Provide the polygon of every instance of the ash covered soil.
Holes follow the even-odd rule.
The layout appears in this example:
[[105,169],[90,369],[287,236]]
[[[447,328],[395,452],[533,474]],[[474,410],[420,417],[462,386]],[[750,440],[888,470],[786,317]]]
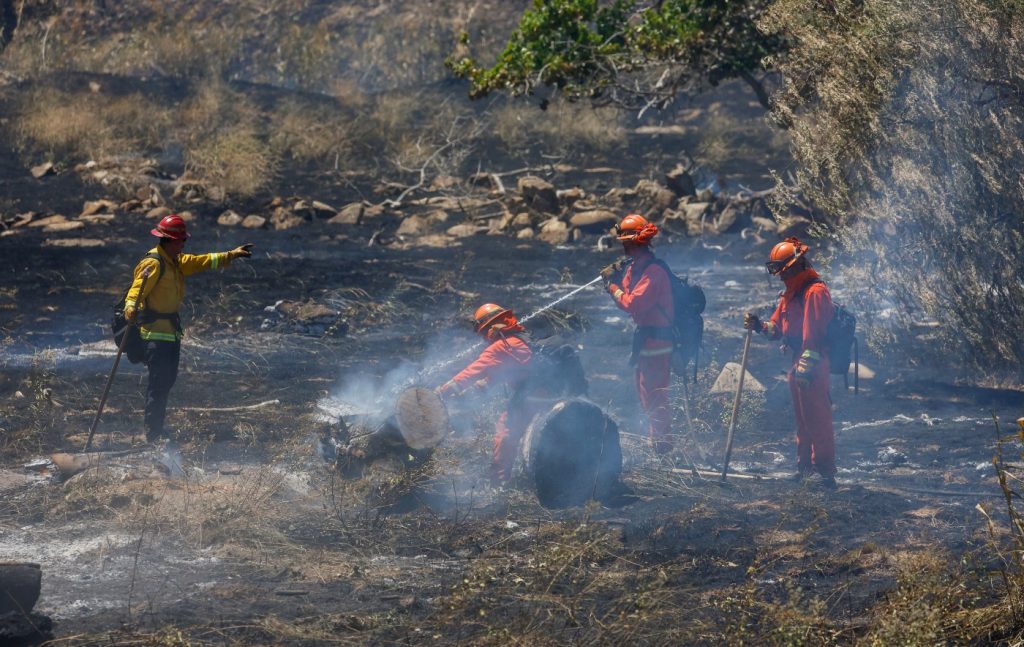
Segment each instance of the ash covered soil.
[[[149,221],[120,222],[101,249],[47,247],[39,230],[2,240],[0,323],[5,334],[0,381],[5,431],[28,438],[0,467],[0,558],[42,563],[44,588],[36,610],[50,615],[69,645],[181,634],[198,644],[461,641],[486,643],[653,642],[712,643],[773,619],[767,608],[793,608],[790,626],[813,608],[841,641],[852,639],[871,617],[873,605],[895,592],[908,575],[981,554],[988,535],[978,502],[1000,521],[1000,492],[991,463],[997,437],[992,416],[1013,421],[1021,412],[1020,392],[957,386],[953,375],[900,365],[866,351],[859,395],[833,383],[840,486],[837,491],[782,480],[794,468],[793,418],[783,372],[787,360],[768,341],[754,339],[749,371],[765,388],[744,400],[732,468],[748,476],[724,487],[679,468],[690,458],[709,471],[720,467],[731,396],[708,393],[724,362],[739,361],[744,310],[769,307],[778,292],[759,264],[767,249],[733,235],[717,239],[718,250],[684,238],[658,246],[659,254],[708,290],[707,330],[698,383],[689,387],[692,429],[683,413],[681,384],[674,391],[681,451],[661,460],[647,452],[628,359],[630,323],[596,285],[558,306],[586,323],[577,339],[594,400],[621,424],[626,480],[637,496],[623,506],[544,510],[526,485],[494,491],[485,484],[493,424],[502,402],[491,400],[453,409],[454,432],[424,471],[344,480],[313,451],[321,403],[357,391],[381,397],[357,403],[363,408],[387,408],[387,389],[399,379],[434,386],[450,377],[471,354],[434,372],[420,370],[477,346],[464,320],[479,302],[507,303],[523,316],[588,281],[616,255],[587,241],[565,247],[479,235],[446,249],[368,245],[374,227],[353,226],[344,233],[314,222],[299,233],[226,230],[201,217],[192,227],[191,252],[224,250],[246,241],[257,244],[253,260],[189,279],[184,315],[188,331],[168,422],[180,433],[182,474],[171,478],[149,468],[162,457],[143,451],[64,483],[22,468],[30,456],[81,449],[115,352],[105,326],[134,261],[149,248]],[[122,363],[97,435],[100,449],[126,449],[141,431],[143,368]],[[338,312],[334,327],[299,329],[273,307],[280,302],[321,304]],[[835,299],[856,288],[833,281]]]

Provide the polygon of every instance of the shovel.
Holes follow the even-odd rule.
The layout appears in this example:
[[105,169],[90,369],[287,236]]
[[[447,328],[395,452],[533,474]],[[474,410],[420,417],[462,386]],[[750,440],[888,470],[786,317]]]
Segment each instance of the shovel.
[[740,366],[740,370],[730,423],[728,430],[725,455],[721,477],[722,482],[726,481],[727,473],[730,460],[734,436],[741,399],[749,352],[753,331],[748,330],[745,338]]
[[[88,452],[91,448],[96,428],[108,397],[112,382],[115,375],[128,338],[128,328],[134,325],[134,322],[128,322],[117,351],[113,365],[105,386],[96,414],[91,425],[88,437],[83,452]],[[142,278],[142,282],[140,288],[140,295],[144,294],[144,290],[145,284],[152,272],[152,268],[147,268],[143,271]]]

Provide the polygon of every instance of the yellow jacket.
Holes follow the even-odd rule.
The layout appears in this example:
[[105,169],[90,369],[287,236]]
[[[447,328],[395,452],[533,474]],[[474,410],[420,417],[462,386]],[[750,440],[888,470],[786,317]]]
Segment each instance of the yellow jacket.
[[[148,254],[159,254],[165,268],[161,277],[159,268],[160,262],[155,258],[143,258],[135,267],[133,281],[125,300],[125,308],[137,308],[141,320],[140,335],[144,340],[177,341],[181,339],[181,330],[177,329],[170,319],[159,318],[147,323],[144,311],[159,315],[163,314],[170,315],[177,313],[185,294],[185,276],[209,270],[227,267],[231,263],[227,252],[194,255],[182,253],[174,260],[159,245]],[[146,268],[152,268],[150,276],[146,279],[144,289],[142,275]]]

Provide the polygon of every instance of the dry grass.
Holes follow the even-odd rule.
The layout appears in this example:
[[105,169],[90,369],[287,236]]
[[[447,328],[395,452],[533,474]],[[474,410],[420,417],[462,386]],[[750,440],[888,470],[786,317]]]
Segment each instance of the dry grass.
[[354,131],[356,122],[343,116],[340,111],[321,106],[312,106],[293,99],[276,106],[271,116],[270,133],[268,143],[277,155],[297,161],[318,163],[322,166],[350,166],[358,135]]
[[612,108],[592,108],[586,105],[555,100],[543,112],[534,104],[508,101],[493,111],[494,131],[498,138],[510,151],[539,146],[546,148],[552,146],[578,150],[588,150],[601,153],[608,153],[625,146],[627,142],[627,133],[622,124],[622,113]]
[[273,179],[278,167],[278,160],[271,147],[259,137],[257,133],[244,127],[237,127],[219,133],[195,144],[188,150],[186,168],[190,174],[205,181],[211,185],[222,187],[227,195],[242,197],[252,196],[268,185]]

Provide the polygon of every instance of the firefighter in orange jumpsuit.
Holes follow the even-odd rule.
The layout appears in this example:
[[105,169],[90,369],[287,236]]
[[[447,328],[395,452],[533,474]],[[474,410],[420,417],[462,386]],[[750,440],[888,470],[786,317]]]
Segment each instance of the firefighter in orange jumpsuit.
[[533,356],[525,331],[511,310],[491,303],[479,306],[474,315],[475,331],[490,343],[474,361],[437,390],[442,397],[464,394],[472,388],[483,390],[507,385],[512,394],[506,410],[497,420],[492,457],[492,482],[496,485],[509,480],[520,442],[529,424],[542,405],[529,396],[529,365]]
[[769,274],[780,277],[785,286],[779,303],[769,321],[762,323],[756,315],[748,313],[744,318],[744,327],[774,339],[782,339],[792,352],[792,367],[787,376],[793,401],[797,428],[797,471],[793,480],[801,480],[815,471],[821,474],[824,486],[834,488],[836,471],[832,412],[831,408],[827,328],[834,315],[834,309],[828,289],[806,257],[809,247],[792,236],[774,246],[766,266]]
[[664,268],[655,262],[656,258],[650,247],[651,239],[658,234],[658,228],[640,215],[629,214],[616,228],[617,239],[622,242],[629,265],[623,270],[624,263],[620,261],[600,270],[607,289],[618,307],[630,314],[636,326],[630,363],[636,365],[635,378],[636,388],[641,405],[648,418],[650,443],[658,454],[668,453],[673,447],[669,393],[671,373],[671,358],[674,347],[672,329],[674,310],[670,280]]

